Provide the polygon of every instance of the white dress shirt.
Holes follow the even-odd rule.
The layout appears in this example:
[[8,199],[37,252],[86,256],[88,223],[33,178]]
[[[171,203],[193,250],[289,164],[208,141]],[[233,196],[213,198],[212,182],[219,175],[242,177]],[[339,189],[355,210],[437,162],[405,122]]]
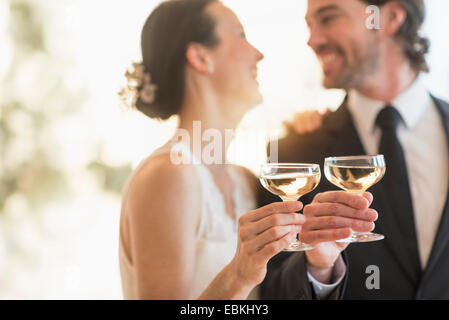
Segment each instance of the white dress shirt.
[[[441,117],[434,103],[424,85],[422,76],[419,76],[415,82],[405,91],[393,100],[390,105],[397,109],[404,121],[398,127],[398,137],[403,149],[408,171],[408,175],[414,211],[420,257],[422,269],[426,267],[432,248],[444,207],[448,190],[449,178],[449,155],[447,141]],[[373,100],[362,95],[353,89],[349,94],[348,107],[351,113],[360,138],[367,154],[378,154],[381,134],[381,129],[377,127],[375,123],[378,113],[386,106],[385,102]]]
[[[427,264],[445,205],[449,182],[449,155],[448,144],[441,117],[423,82],[423,77],[419,76],[412,85],[389,104],[397,109],[404,121],[398,128],[398,137],[403,149],[408,171],[408,175],[414,211],[421,265],[423,271]],[[381,135],[381,129],[376,126],[376,119],[379,112],[386,106],[385,102],[377,101],[364,96],[354,90],[350,90],[349,94],[348,107],[353,119],[358,134],[367,154],[378,154]],[[341,281],[347,268],[341,266],[341,259],[338,267],[335,271],[338,280],[334,283],[329,285],[320,283],[308,272],[308,276],[319,298],[323,298],[335,288]]]
[[320,282],[314,278],[310,272],[307,272],[307,276],[313,287],[316,295],[319,300],[326,298],[340,283],[343,279],[346,273],[346,266],[340,254],[336,262],[332,271],[332,284],[325,284]]

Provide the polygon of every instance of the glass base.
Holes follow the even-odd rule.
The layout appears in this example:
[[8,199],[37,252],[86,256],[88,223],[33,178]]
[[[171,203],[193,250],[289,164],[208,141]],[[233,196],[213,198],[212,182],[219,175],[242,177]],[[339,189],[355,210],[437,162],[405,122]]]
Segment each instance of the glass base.
[[301,242],[297,240],[296,240],[290,244],[287,248],[283,249],[284,252],[292,252],[305,251],[310,250],[315,248],[311,245],[304,243]]
[[367,242],[377,241],[381,240],[385,238],[384,236],[385,235],[368,232],[369,233],[363,233],[353,232],[353,233],[350,237],[343,239],[338,240],[335,242],[346,243]]

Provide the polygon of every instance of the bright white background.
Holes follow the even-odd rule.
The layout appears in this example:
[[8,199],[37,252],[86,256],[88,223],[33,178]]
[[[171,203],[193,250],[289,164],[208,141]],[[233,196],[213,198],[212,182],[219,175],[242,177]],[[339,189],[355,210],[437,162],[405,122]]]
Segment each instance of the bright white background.
[[[132,61],[140,60],[140,30],[150,11],[160,1],[152,0],[141,1],[71,0],[47,0],[39,3],[41,13],[48,20],[45,32],[51,53],[67,62],[64,78],[69,86],[87,88],[88,95],[76,114],[50,126],[48,130],[55,161],[69,176],[75,195],[69,199],[47,203],[36,212],[31,212],[25,199],[19,195],[10,198],[0,218],[0,299],[22,298],[53,299],[118,299],[122,298],[118,265],[118,231],[120,200],[119,196],[102,191],[98,184],[85,170],[85,166],[94,156],[95,145],[103,145],[100,157],[103,162],[114,167],[130,163],[134,166],[169,138],[176,121],[161,123],[148,119],[136,112],[119,108],[116,93],[124,82],[123,73]],[[337,108],[344,94],[336,90],[323,90],[320,85],[321,76],[319,66],[307,44],[308,33],[304,20],[306,0],[227,0],[223,2],[236,12],[245,27],[249,40],[266,55],[259,67],[260,87],[265,99],[263,104],[249,113],[242,123],[240,139],[248,146],[247,137],[264,131],[281,129],[280,123],[297,111],[315,108]],[[428,0],[428,18],[423,32],[432,39],[432,51],[429,56],[432,72],[426,77],[428,86],[437,96],[449,99],[449,43],[447,39],[449,2],[445,0]],[[8,22],[8,6],[11,1],[2,0],[0,4],[0,73],[2,78],[13,55],[5,27]],[[23,96],[32,97],[38,95],[35,84],[43,80],[32,77],[41,66],[38,59],[21,70]],[[257,152],[249,153],[237,147],[237,162],[255,171],[263,160],[259,141],[253,140]],[[18,256],[8,244],[8,236],[14,238],[26,251]],[[37,231],[36,224],[43,224],[45,232]],[[46,108],[44,102],[33,107]],[[34,218],[38,213],[39,221]]]

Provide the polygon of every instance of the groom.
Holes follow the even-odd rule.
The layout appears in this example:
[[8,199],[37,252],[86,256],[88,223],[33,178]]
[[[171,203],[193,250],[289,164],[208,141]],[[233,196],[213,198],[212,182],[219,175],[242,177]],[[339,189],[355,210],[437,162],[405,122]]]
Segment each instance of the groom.
[[[344,89],[348,94],[339,109],[324,118],[322,127],[314,132],[301,135],[291,132],[279,142],[279,162],[292,162],[323,163],[325,157],[368,154],[385,154],[387,170],[383,179],[369,190],[375,198],[371,207],[377,210],[379,215],[375,231],[385,235],[385,239],[377,242],[350,244],[347,248],[334,242],[326,242],[315,245],[316,249],[304,253],[280,254],[270,261],[266,278],[261,287],[261,294],[263,299],[293,299],[312,298],[324,289],[328,298],[353,299],[449,299],[449,209],[448,194],[449,172],[449,104],[432,96],[424,87],[421,73],[429,71],[424,57],[428,50],[428,41],[418,35],[424,19],[425,11],[423,0],[309,0],[306,20],[310,30],[309,46],[313,49],[322,66],[324,87]],[[316,191],[302,199],[307,206],[304,210],[307,220],[301,236],[304,242],[314,242],[314,223],[320,220],[345,217],[344,192],[327,192],[337,189],[323,178]],[[375,5],[379,10],[380,28],[370,28],[367,11],[369,5]],[[261,190],[259,199],[260,205],[275,200]],[[300,284],[309,281],[307,290]],[[321,282],[315,275],[321,273]],[[327,208],[327,217],[322,215]]]

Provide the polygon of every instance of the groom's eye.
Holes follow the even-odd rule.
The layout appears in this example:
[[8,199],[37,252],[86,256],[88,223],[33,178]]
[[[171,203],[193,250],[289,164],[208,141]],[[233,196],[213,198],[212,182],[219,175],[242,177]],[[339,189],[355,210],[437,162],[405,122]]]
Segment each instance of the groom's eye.
[[326,25],[330,23],[336,19],[337,17],[337,15],[333,14],[335,15],[331,15],[323,16],[320,21],[322,25]]

